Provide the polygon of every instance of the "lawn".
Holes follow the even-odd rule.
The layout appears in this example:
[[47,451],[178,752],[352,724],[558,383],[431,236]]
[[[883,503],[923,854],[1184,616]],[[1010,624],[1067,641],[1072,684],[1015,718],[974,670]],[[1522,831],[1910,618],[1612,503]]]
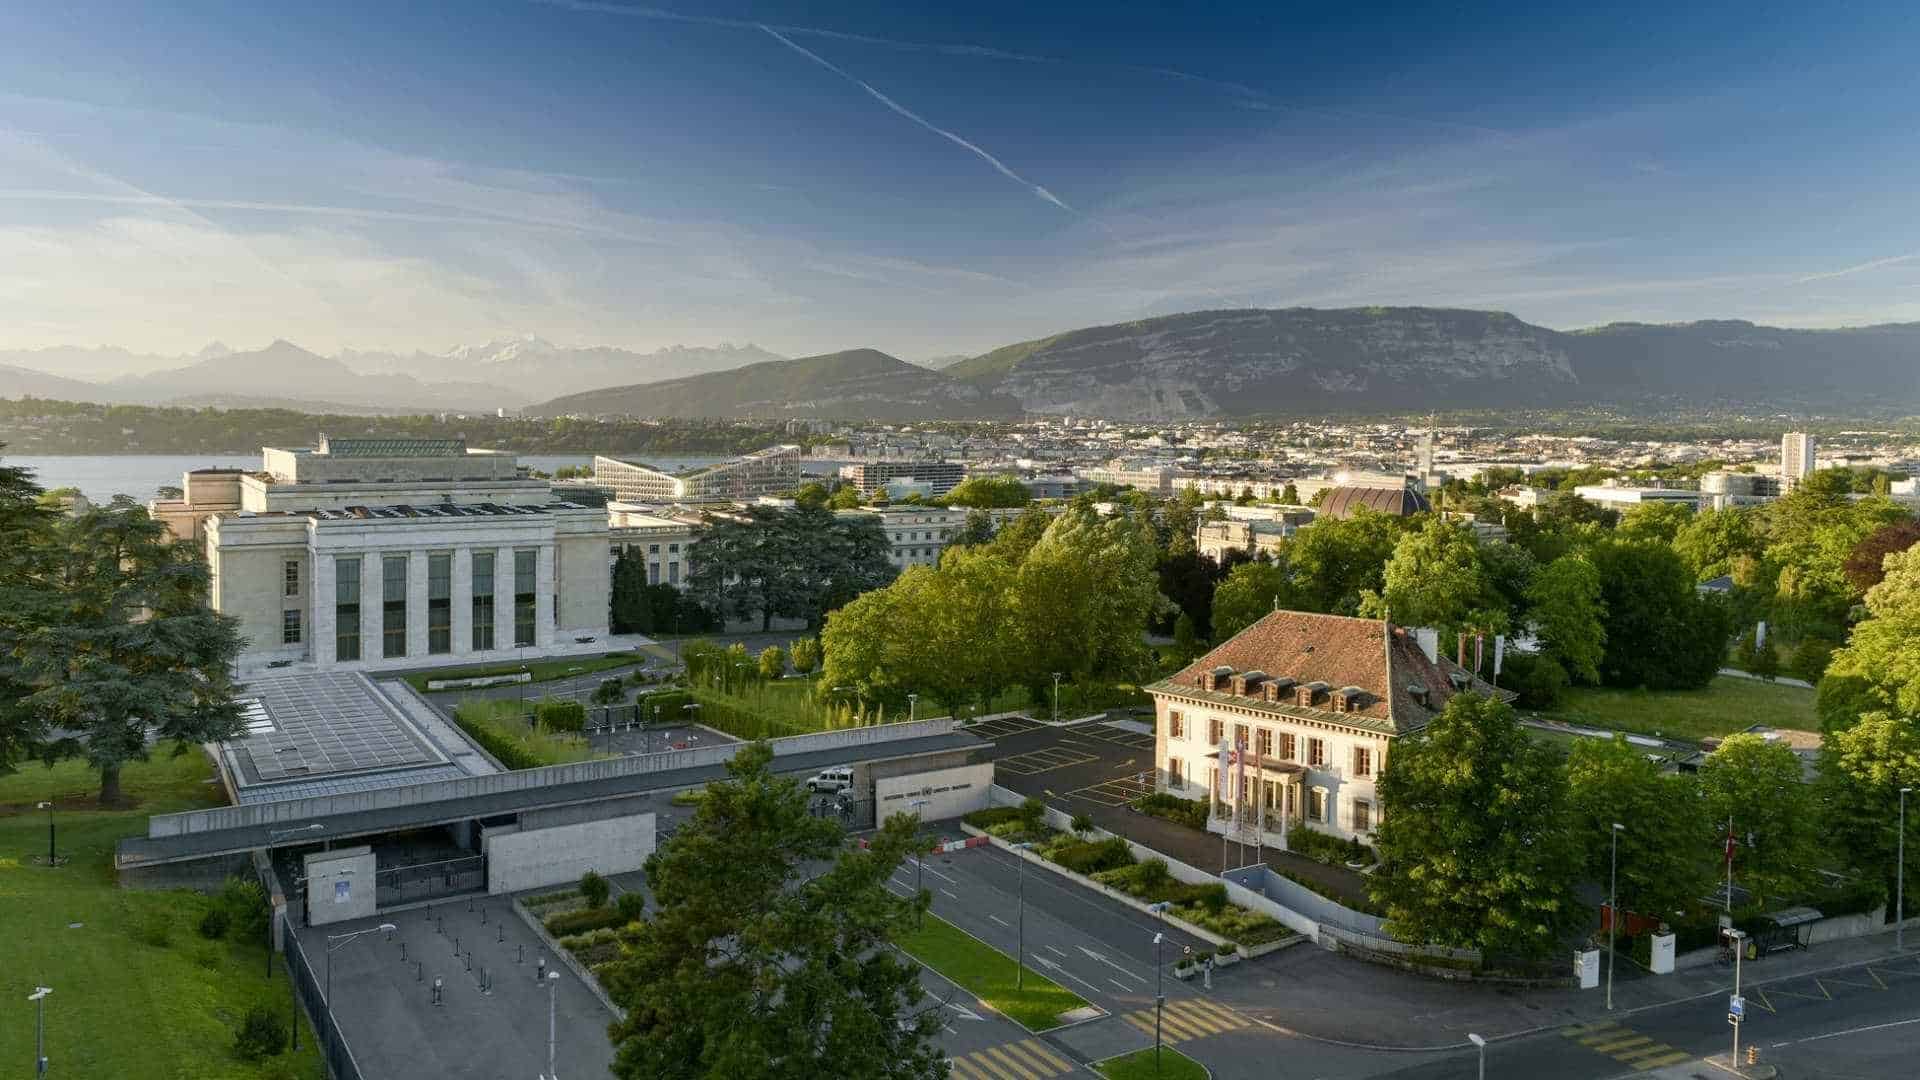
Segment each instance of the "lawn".
[[144,832],[148,812],[220,804],[218,789],[207,785],[212,769],[199,752],[171,759],[161,753],[152,764],[130,766],[123,775],[126,794],[142,807],[135,811],[69,810],[70,797],[90,798],[96,785],[85,771],[66,764],[50,771],[37,765],[0,780],[0,800],[13,805],[59,793],[58,842],[65,864],[52,870],[33,860],[46,851],[46,816],[31,810],[0,814],[0,904],[6,931],[0,934],[0,992],[6,993],[8,1022],[0,1025],[0,1061],[27,1063],[33,1055],[34,1024],[24,998],[36,984],[54,988],[46,1003],[47,1047],[53,1076],[189,1078],[196,1080],[315,1080],[323,1076],[309,1029],[303,1028],[301,1053],[253,1066],[233,1053],[233,1037],[248,1008],[259,1002],[287,1015],[290,988],[277,958],[272,979],[266,978],[263,942],[206,941],[195,930],[209,900],[191,892],[122,891],[115,883],[111,860],[117,839]]
[[645,659],[637,652],[620,652],[596,656],[569,657],[525,663],[507,663],[468,667],[443,669],[406,675],[403,679],[418,692],[427,693],[427,680],[461,679],[513,674],[525,670],[531,675],[533,684],[635,665]]
[[1040,1032],[1060,1025],[1062,1014],[1088,1006],[1086,1000],[1026,967],[1022,987],[1016,990],[1013,959],[929,912],[920,926],[896,937],[896,943],[902,950],[975,995],[978,999],[1030,1030]]
[[1114,1080],[1208,1080],[1210,1073],[1203,1065],[1170,1047],[1162,1046],[1159,1067],[1156,1071],[1155,1050],[1151,1047],[1099,1062],[1096,1066],[1099,1073]]
[[1705,689],[1656,691],[1578,688],[1567,691],[1558,706],[1543,716],[1580,725],[1692,740],[1734,733],[1757,723],[1779,728],[1819,731],[1819,723],[1814,708],[1814,691],[1745,678],[1718,676]]
[[539,723],[530,723],[516,701],[473,698],[458,703],[453,710],[457,725],[509,769],[524,769],[582,761],[608,756],[594,751],[588,739],[578,734],[549,731]]
[[741,739],[773,738],[905,720],[907,714],[877,708],[865,713],[856,705],[822,701],[815,693],[817,682],[811,679],[786,679],[767,681],[752,681],[726,690],[695,687],[688,692],[700,704],[695,721]]
[[[196,746],[175,757],[171,745],[164,744],[154,749],[150,762],[130,766],[123,774],[123,795],[147,815],[225,803],[224,794],[205,756]],[[98,772],[80,761],[68,760],[51,767],[31,762],[21,765],[15,774],[0,776],[0,814],[33,810],[37,802],[52,800],[62,814],[71,809],[95,810],[100,783]]]

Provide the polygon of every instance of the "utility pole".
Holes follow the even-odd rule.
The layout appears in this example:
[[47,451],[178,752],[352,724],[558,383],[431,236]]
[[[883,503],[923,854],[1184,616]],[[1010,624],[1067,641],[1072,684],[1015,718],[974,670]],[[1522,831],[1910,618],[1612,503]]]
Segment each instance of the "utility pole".
[[1606,998],[1606,1009],[1613,1010],[1612,994],[1614,969],[1615,939],[1619,917],[1617,898],[1617,855],[1618,839],[1625,826],[1620,823],[1613,823],[1611,831],[1609,908],[1608,917],[1608,964]]
[[558,1080],[556,1063],[556,1009],[558,973],[557,969],[548,972],[547,981],[549,992],[549,1005],[548,1069],[545,1080]]
[[1899,790],[1899,812],[1898,823],[1896,889],[1896,951],[1904,950],[1904,845],[1905,827],[1904,822],[1906,797],[1914,789],[1902,786]]
[[27,1000],[36,1004],[36,1077],[43,1077],[47,1074],[49,1062],[45,1053],[44,1038],[44,999],[52,993],[52,989],[48,987],[37,987]]

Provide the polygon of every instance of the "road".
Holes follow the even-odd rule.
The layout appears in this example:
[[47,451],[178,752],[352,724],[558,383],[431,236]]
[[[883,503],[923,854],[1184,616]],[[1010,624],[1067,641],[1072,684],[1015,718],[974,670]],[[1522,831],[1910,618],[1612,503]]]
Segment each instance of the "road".
[[[1777,1064],[1793,1080],[1915,1076],[1914,1037],[1920,1034],[1920,958],[1910,955],[1889,963],[1862,964],[1818,976],[1803,976],[1746,988],[1747,1018],[1741,1028],[1742,1046],[1758,1046],[1761,1062]],[[1492,1045],[1488,1051],[1488,1076],[1552,1076],[1559,1080],[1586,1080],[1629,1075],[1660,1066],[1681,1066],[1709,1055],[1727,1053],[1732,1045],[1725,995],[1714,996],[1622,1014],[1613,1020],[1565,1027]],[[1402,1080],[1435,1080],[1476,1077],[1476,1060],[1470,1050],[1382,1074]]]

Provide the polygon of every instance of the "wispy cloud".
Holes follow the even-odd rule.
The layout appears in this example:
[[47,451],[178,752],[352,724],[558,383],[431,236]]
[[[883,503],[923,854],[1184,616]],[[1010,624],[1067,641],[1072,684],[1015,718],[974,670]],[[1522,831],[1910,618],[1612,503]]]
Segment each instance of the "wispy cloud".
[[1812,274],[1797,278],[1794,284],[1803,284],[1849,276],[1920,259],[1920,253],[1909,253],[1864,262],[1837,270]]
[[863,80],[795,42],[770,26],[762,25],[761,29],[788,47],[858,86],[875,99],[897,114],[953,142],[984,160],[1003,176],[1027,188],[1040,198],[1070,213],[1076,213],[1074,209],[1042,185],[1029,180],[1010,168],[992,154],[958,134],[934,124],[902,105]]

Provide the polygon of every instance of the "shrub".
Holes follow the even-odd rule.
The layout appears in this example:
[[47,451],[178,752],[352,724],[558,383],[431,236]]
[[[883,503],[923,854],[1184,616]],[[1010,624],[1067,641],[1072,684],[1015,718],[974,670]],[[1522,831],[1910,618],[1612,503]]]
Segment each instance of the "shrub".
[[1822,894],[1812,899],[1811,904],[1827,917],[1868,913],[1887,904],[1888,892],[1884,883],[1877,880],[1861,880]]
[[592,700],[595,705],[609,706],[621,703],[625,695],[625,683],[621,678],[613,677],[602,681],[593,694]]
[[246,942],[264,941],[271,915],[265,890],[257,880],[235,876],[228,878],[215,904],[226,911],[230,924],[230,933],[234,939]]
[[642,894],[635,892],[627,892],[620,895],[615,902],[615,907],[625,921],[630,922],[638,921],[644,917],[645,911],[645,900]]
[[789,659],[794,671],[801,674],[809,674],[820,665],[821,649],[817,640],[810,638],[802,638],[791,643]]
[[230,927],[231,919],[226,909],[219,904],[215,904],[202,915],[198,925],[198,931],[202,937],[214,940],[224,937]]
[[1205,829],[1209,811],[1207,801],[1186,799],[1164,792],[1155,792],[1135,801],[1132,808],[1148,815],[1179,823],[1197,829]]
[[1058,844],[1046,853],[1049,859],[1076,872],[1089,876],[1104,871],[1130,866],[1134,861],[1130,848],[1123,839],[1116,837],[1098,841],[1077,841]]
[[596,907],[550,916],[545,922],[546,930],[555,937],[563,937],[606,928],[617,928],[625,925],[628,920],[615,907]]
[[1793,652],[1787,666],[1787,672],[1792,676],[1811,683],[1818,683],[1829,665],[1837,644],[1830,640],[1810,637],[1802,641]]
[[155,915],[147,918],[141,923],[137,935],[139,940],[145,944],[155,948],[168,948],[171,944],[173,928],[172,924],[167,918]]
[[584,730],[586,719],[586,708],[578,701],[546,700],[538,703],[534,709],[537,723],[551,732],[576,733]]
[[1347,860],[1349,856],[1348,841],[1304,826],[1295,826],[1289,829],[1287,837],[1288,850],[1316,861],[1328,864],[1338,864]]
[[1073,815],[1070,824],[1071,831],[1077,834],[1084,835],[1093,831],[1095,827],[1094,821],[1089,814],[1084,812]]
[[606,879],[595,871],[589,870],[580,879],[578,890],[591,908],[601,908],[607,904],[611,888]]
[[1507,686],[1519,693],[1518,703],[1525,708],[1546,709],[1553,707],[1571,684],[1571,679],[1564,666],[1551,656],[1513,652],[1506,655],[1504,678]]
[[1043,801],[1036,797],[1029,797],[1021,803],[1018,809],[1020,819],[1028,824],[1029,829],[1038,829],[1044,820],[1046,807]]
[[278,1010],[260,1004],[250,1008],[236,1037],[235,1050],[243,1060],[254,1062],[283,1053],[288,1043],[288,1027]]
[[967,824],[984,831],[990,830],[995,826],[1013,822],[1025,822],[1021,807],[992,807],[964,814],[961,820]]
[[785,650],[776,645],[769,645],[759,653],[757,658],[758,670],[761,677],[767,679],[777,679],[785,675],[788,657]]

